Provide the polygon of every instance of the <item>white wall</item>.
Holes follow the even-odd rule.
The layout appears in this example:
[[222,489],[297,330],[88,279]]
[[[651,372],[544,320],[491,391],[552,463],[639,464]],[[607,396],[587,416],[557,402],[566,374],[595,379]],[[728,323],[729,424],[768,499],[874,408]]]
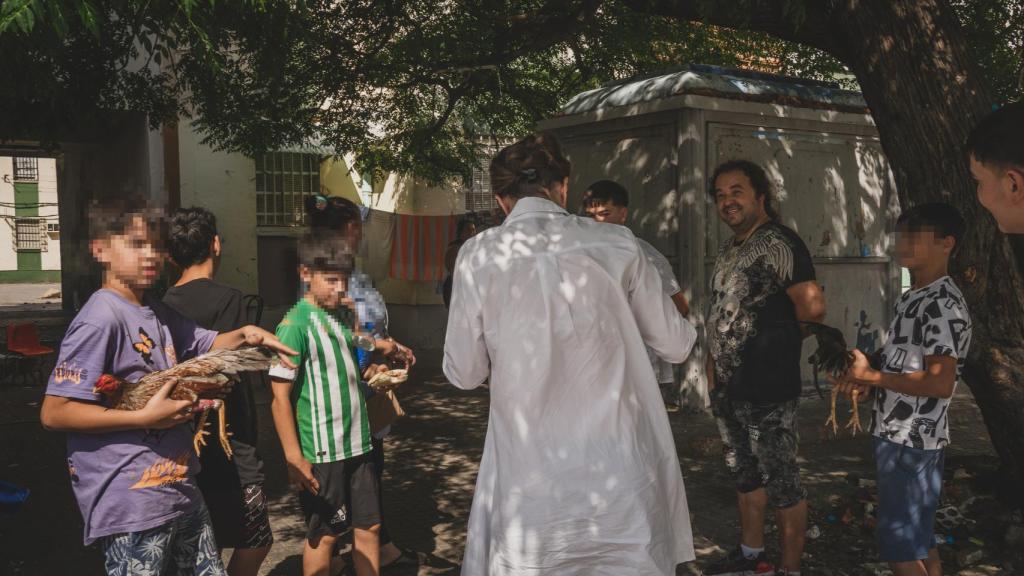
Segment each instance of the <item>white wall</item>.
[[[17,254],[14,247],[14,222],[10,217],[15,215],[14,203],[15,199],[13,175],[13,157],[0,157],[0,203],[6,204],[0,207],[0,247],[0,271],[10,271],[17,270]],[[46,217],[50,223],[57,223],[58,209],[56,205],[58,201],[57,187],[56,160],[52,158],[38,158],[39,178],[38,182],[39,204],[54,204],[54,206],[41,206],[38,213],[40,217]],[[46,248],[41,255],[41,270],[61,270],[60,243],[59,234],[46,234]]]
[[[39,217],[46,217],[48,223],[58,223],[58,198],[56,164],[56,158],[38,158],[39,182],[39,204],[54,204],[50,206],[40,206],[39,211]],[[61,270],[60,236],[58,232],[53,234],[47,234],[47,249],[42,253],[41,264],[43,270]]]
[[191,123],[183,119],[179,124],[180,199],[182,207],[201,206],[211,211],[217,218],[218,230],[224,241],[224,253],[217,279],[246,293],[256,293],[258,288],[257,267],[255,165],[251,159],[241,154],[218,152],[201,143],[201,136],[192,130]]
[[17,269],[16,253],[13,248],[13,221],[6,217],[15,215],[13,206],[14,200],[13,171],[13,157],[0,157],[0,202],[7,205],[0,208],[0,212],[4,217],[0,223],[0,270],[4,271]]

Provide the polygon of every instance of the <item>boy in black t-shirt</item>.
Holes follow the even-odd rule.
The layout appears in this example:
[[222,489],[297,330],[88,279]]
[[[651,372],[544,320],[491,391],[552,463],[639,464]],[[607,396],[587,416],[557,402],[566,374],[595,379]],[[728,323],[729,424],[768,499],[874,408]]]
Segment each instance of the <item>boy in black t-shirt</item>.
[[[273,542],[263,485],[262,461],[256,449],[257,439],[256,408],[253,393],[253,386],[267,386],[265,373],[244,373],[225,400],[231,433],[230,444],[234,455],[230,460],[218,443],[211,443],[200,453],[201,469],[197,479],[210,513],[217,543],[220,548],[233,548],[234,552],[227,569],[230,576],[256,575]],[[164,295],[164,303],[204,328],[224,332],[248,324],[241,292],[213,281],[221,251],[221,242],[217,233],[215,216],[205,209],[195,207],[177,210],[172,216],[169,243],[170,256],[183,270],[182,278]],[[218,416],[213,412],[209,417],[215,420]]]
[[712,276],[711,305],[706,326],[709,352],[707,369],[712,405],[724,443],[733,451],[727,461],[736,479],[742,531],[740,547],[728,558],[705,573],[773,574],[775,569],[764,553],[764,514],[769,504],[777,513],[782,552],[779,574],[790,576],[799,574],[807,517],[806,494],[800,482],[797,455],[796,411],[801,388],[800,357],[803,334],[798,321],[822,321],[825,312],[824,297],[817,283],[810,253],[798,234],[779,223],[771,204],[772,185],[764,171],[757,165],[743,160],[724,163],[715,172],[711,191],[720,218],[735,234],[721,247]]

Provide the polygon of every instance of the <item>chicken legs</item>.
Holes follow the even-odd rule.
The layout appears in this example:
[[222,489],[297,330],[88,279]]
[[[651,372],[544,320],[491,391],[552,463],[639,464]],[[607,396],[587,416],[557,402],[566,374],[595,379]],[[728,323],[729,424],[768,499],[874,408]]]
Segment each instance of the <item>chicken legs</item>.
[[[863,431],[859,416],[858,401],[859,391],[855,389],[852,393],[851,400],[852,404],[851,411],[851,418],[844,428],[852,431],[854,437],[859,432]],[[828,418],[825,423],[826,428],[831,425],[834,435],[838,436],[837,406],[838,388],[834,385],[831,392],[830,405],[830,413]]]
[[206,446],[205,436],[209,434],[206,428],[208,424],[208,417],[210,410],[216,410],[218,413],[218,433],[219,441],[228,459],[232,459],[233,453],[229,440],[231,433],[227,431],[226,412],[226,405],[222,399],[215,399],[211,400],[200,400],[197,404],[197,409],[201,411],[197,425],[197,430],[194,436],[194,447],[197,455],[200,454],[202,446]]

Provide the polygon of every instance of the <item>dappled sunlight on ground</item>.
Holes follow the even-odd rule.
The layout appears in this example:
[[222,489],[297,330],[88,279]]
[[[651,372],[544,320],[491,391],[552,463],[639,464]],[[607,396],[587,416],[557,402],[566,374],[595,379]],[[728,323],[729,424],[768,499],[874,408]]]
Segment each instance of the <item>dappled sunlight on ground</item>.
[[[441,382],[403,386],[399,394],[408,416],[396,423],[386,445],[385,509],[396,543],[420,552],[427,561],[425,567],[384,572],[397,575],[455,575],[459,572],[473,490],[487,426],[488,390],[462,391]],[[63,461],[63,440],[38,428],[37,412],[41,389],[10,386],[0,398],[4,436],[19,441],[0,444],[0,478],[33,489],[29,502],[17,517],[0,519],[0,542],[5,542],[0,574],[67,574],[101,574],[98,549],[81,547],[81,520],[73,501]],[[843,576],[873,574],[864,565],[875,562],[874,534],[865,525],[864,500],[871,501],[874,473],[868,434],[832,436],[824,431],[828,400],[806,395],[800,409],[801,469],[809,496],[811,525],[817,525],[822,535],[808,542],[804,574]],[[722,555],[737,544],[738,526],[732,482],[724,464],[716,427],[708,415],[685,411],[669,414],[691,511],[698,563],[679,567],[678,574],[698,574],[698,564]],[[984,558],[959,571],[954,554],[947,556],[946,573],[976,576],[1013,573],[1001,569],[1001,535],[988,533],[1000,525],[994,519],[1005,513],[991,497],[991,482],[998,464],[977,410],[966,390],[960,390],[952,406],[952,444],[947,454],[947,499],[959,504],[973,496],[972,510],[989,510],[971,534],[984,542]],[[265,447],[272,520],[276,541],[262,573],[279,576],[299,574],[304,527],[295,494],[283,486],[278,452]],[[773,521],[769,521],[769,553],[777,557]],[[273,426],[261,426],[262,444],[266,443]],[[46,552],[55,549],[64,550],[59,556]]]

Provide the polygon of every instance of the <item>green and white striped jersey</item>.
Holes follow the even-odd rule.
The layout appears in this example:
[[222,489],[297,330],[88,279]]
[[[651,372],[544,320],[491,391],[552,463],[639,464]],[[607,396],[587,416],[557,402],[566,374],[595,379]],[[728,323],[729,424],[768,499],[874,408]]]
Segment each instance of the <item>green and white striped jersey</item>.
[[292,359],[299,368],[291,370],[279,364],[271,369],[270,375],[275,378],[294,381],[295,385],[292,394],[301,449],[305,458],[314,464],[346,460],[372,451],[366,404],[359,386],[358,366],[353,348],[353,337],[350,331],[324,310],[302,298],[288,313],[277,328],[276,335],[283,343],[299,352],[299,356]]

